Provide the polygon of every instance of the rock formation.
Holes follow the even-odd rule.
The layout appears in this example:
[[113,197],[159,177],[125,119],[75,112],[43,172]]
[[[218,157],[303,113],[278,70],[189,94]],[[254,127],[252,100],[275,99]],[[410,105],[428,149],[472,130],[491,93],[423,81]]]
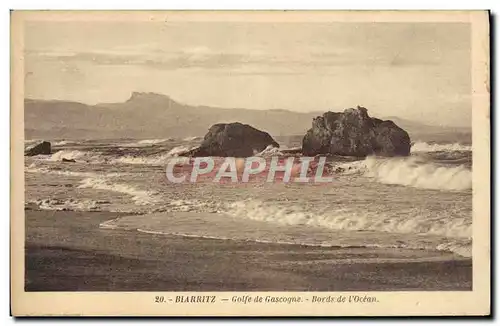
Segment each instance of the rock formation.
[[236,122],[234,123],[222,123],[213,125],[205,136],[203,142],[198,148],[186,153],[187,156],[210,156],[233,157],[250,157],[264,150],[267,146],[271,145],[275,147],[279,147],[279,145],[268,133],[264,132],[245,124]]
[[335,155],[363,157],[370,155],[391,156],[406,156],[410,154],[410,139],[408,133],[389,120],[386,121],[370,117],[367,112],[366,108],[358,106],[356,109],[347,109],[343,112],[327,112],[320,116],[313,119],[312,126],[307,132],[303,139],[302,150],[304,155],[328,154]]
[[51,153],[51,143],[46,141],[41,141],[26,148],[25,151],[25,156],[46,155],[52,154]]

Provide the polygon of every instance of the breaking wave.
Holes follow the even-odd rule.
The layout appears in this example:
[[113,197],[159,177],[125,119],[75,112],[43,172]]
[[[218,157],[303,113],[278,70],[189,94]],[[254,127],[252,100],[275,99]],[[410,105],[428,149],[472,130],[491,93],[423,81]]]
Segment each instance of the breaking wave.
[[469,151],[473,150],[471,145],[466,145],[458,143],[446,144],[431,144],[424,142],[417,142],[411,146],[411,152],[433,152],[448,151],[446,152],[455,151]]
[[[424,249],[452,252],[470,258],[472,245],[471,234],[472,228],[470,219],[442,215],[437,217],[417,211],[407,214],[393,214],[381,212],[362,212],[358,210],[346,208],[315,212],[299,205],[281,204],[262,200],[249,199],[225,204],[221,209],[205,209],[209,203],[185,201],[171,204],[183,209],[167,209],[177,212],[125,217],[100,224],[102,228],[132,229],[147,233],[168,234],[217,239],[226,239],[272,243],[280,243],[327,247],[366,247]],[[194,206],[204,206],[201,211]]]
[[41,141],[40,139],[25,139],[24,141],[24,145],[27,146],[29,146]]
[[75,160],[76,162],[95,163],[102,163],[106,161],[105,157],[99,152],[84,151],[74,150],[60,150],[49,156],[45,155],[37,155],[37,159],[45,160],[57,162],[58,161],[62,161],[62,159],[71,160]]
[[256,153],[255,156],[263,157],[274,156],[282,156],[283,154],[280,148],[275,147],[272,145],[268,145],[266,148],[259,153]]
[[76,144],[79,142],[67,140],[61,140],[63,141],[58,141],[53,143],[52,145],[55,146],[62,146],[67,145]]
[[[34,163],[29,166],[25,168],[25,172],[30,173],[35,173],[55,175],[86,178],[93,177],[98,177],[99,175],[97,173],[91,172],[72,171],[64,170],[56,170],[45,167],[37,167]],[[113,178],[129,175],[129,173],[123,172],[113,172],[111,173],[106,173],[100,177]]]
[[165,142],[174,140],[174,138],[166,138],[162,139],[146,139],[135,142],[120,145],[123,147],[137,147],[152,146],[157,144],[161,144]]
[[425,234],[462,238],[470,238],[472,231],[472,224],[463,218],[438,218],[430,218],[421,214],[412,214],[392,216],[377,212],[361,212],[349,209],[340,209],[319,214],[294,205],[286,204],[281,205],[275,204],[271,205],[263,201],[255,200],[246,200],[228,204],[228,213],[236,217],[243,217],[260,221],[272,222],[287,225],[304,225],[339,230],[362,231],[378,231],[394,233]]
[[291,153],[297,153],[301,151],[301,147],[295,147],[289,148],[285,145],[280,146],[279,148],[275,147],[272,145],[268,145],[264,150],[259,153],[255,153],[255,156],[263,157],[280,156],[285,156]]
[[185,154],[190,151],[196,148],[198,148],[198,146],[181,145],[173,148],[166,154],[169,157],[176,157],[180,155]]
[[455,190],[453,191],[467,190],[472,188],[472,171],[463,165],[454,166],[446,165],[441,165],[421,159],[417,157],[399,158],[391,158],[369,157],[362,161],[340,165],[344,170],[346,174],[350,174],[359,173],[367,177],[373,178],[382,183],[407,186],[426,189],[443,190]]
[[203,137],[197,136],[193,136],[191,137],[187,137],[182,140],[184,141],[195,141],[203,139]]
[[172,138],[168,138],[164,139],[147,139],[136,142],[139,144],[156,144],[161,143],[172,140]]
[[82,180],[78,188],[89,188],[99,190],[104,190],[122,193],[132,196],[132,199],[136,205],[150,205],[160,202],[156,192],[141,190],[134,187],[130,185],[110,182],[109,178],[103,177],[90,177]]
[[57,175],[73,177],[88,177],[97,176],[97,174],[92,172],[66,171],[68,170],[52,170],[48,168],[44,167],[36,167],[35,163],[30,165],[26,169],[25,167],[25,172],[30,173],[35,173],[46,174]]
[[198,146],[181,145],[173,148],[165,154],[148,156],[125,156],[113,159],[110,163],[132,164],[155,165],[162,165],[167,163],[168,159],[173,157],[177,157],[190,151],[198,147]]
[[[103,174],[99,174],[92,172],[85,172],[61,170],[53,170],[46,167],[38,167],[34,164],[32,164],[25,169],[26,173],[36,173],[80,178],[78,188],[82,189],[87,188],[116,192],[126,194],[132,197],[132,201],[137,205],[141,206],[148,205],[152,205],[161,201],[156,192],[143,190],[127,184],[114,182],[114,179],[131,174],[130,173],[120,172],[114,172]],[[100,204],[109,203],[104,201],[86,200],[76,200],[72,199],[64,200],[51,198],[27,202],[36,205],[41,209],[48,210],[77,210],[81,211],[100,210],[101,208]],[[183,206],[182,209],[187,209],[183,203],[172,203],[173,206]]]
[[169,157],[168,154],[164,154],[166,155],[144,156],[125,156],[113,159],[111,163],[127,164],[131,164],[154,165],[160,165],[164,164]]
[[71,211],[92,211],[101,209],[101,205],[105,204],[109,204],[109,202],[104,200],[76,200],[71,198],[66,200],[56,199],[50,199],[36,200],[28,201],[28,204],[36,205],[39,209],[46,210]]
[[[453,217],[431,217],[420,214],[387,215],[380,212],[362,212],[348,208],[319,213],[290,204],[280,205],[275,203],[271,204],[263,201],[250,199],[231,203],[227,205],[227,213],[236,218],[241,218],[290,226],[306,226],[325,229],[347,231],[373,231],[391,234],[403,234],[413,235],[417,234],[438,237],[439,241],[432,245],[432,249],[444,250],[455,252],[463,256],[470,256],[471,247],[472,223],[465,218]],[[409,243],[403,247],[410,247]]]
[[[136,231],[143,233],[159,235],[172,235],[190,238],[195,238],[221,240],[227,240],[253,242],[269,244],[297,245],[310,247],[337,248],[394,248],[417,249],[427,249],[451,252],[459,255],[463,257],[472,257],[472,251],[471,243],[466,241],[459,241],[449,240],[439,244],[431,245],[427,243],[408,244],[398,240],[386,243],[377,243],[377,239],[372,243],[368,243],[353,239],[348,240],[343,243],[345,239],[328,240],[318,241],[314,239],[295,237],[295,235],[290,236],[282,235],[277,240],[275,236],[268,235],[262,236],[252,237],[247,234],[234,234],[227,236],[220,234],[210,235],[205,232],[178,232],[165,229],[160,230],[137,228]],[[100,224],[100,228],[107,229],[122,229],[124,228],[112,223],[116,220],[111,220]],[[337,263],[347,262],[352,263],[352,258],[345,259],[339,258],[334,260]],[[405,259],[413,260],[418,259],[409,257]],[[377,257],[376,260],[381,263],[381,259]],[[372,258],[363,258],[368,260]]]
[[169,158],[180,156],[198,147],[193,145],[181,145],[173,148],[165,154],[145,155],[135,155],[137,156],[128,155],[119,157],[106,155],[100,152],[91,151],[69,150],[61,150],[51,155],[40,155],[36,156],[36,160],[41,160],[59,162],[64,159],[69,160],[73,160],[80,163],[104,164],[131,164],[154,165],[161,165],[166,164]]

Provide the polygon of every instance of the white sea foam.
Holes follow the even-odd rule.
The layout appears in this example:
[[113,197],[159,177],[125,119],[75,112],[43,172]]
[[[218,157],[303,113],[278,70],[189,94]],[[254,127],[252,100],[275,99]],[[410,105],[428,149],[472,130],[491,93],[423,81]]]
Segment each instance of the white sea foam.
[[[336,236],[342,237],[344,232],[359,231],[381,232],[389,237],[385,239],[379,235],[375,240],[380,243],[375,245],[365,241],[361,242],[363,246],[397,247],[411,249],[434,249],[453,252],[465,257],[471,257],[471,240],[472,228],[471,221],[463,218],[449,216],[443,217],[422,216],[421,212],[410,212],[406,214],[388,215],[378,212],[362,212],[349,209],[339,209],[320,213],[292,205],[281,205],[255,200],[246,200],[228,204],[226,212],[236,218],[272,223],[283,227],[298,226],[302,228],[303,232],[307,232],[307,227],[326,229],[342,233]],[[332,243],[342,245],[354,239],[348,237],[341,240],[331,242],[327,240],[326,245]],[[403,239],[406,235],[414,239],[395,242],[390,239],[394,237]],[[305,241],[304,244],[318,244]],[[422,238],[413,238],[419,234]]]
[[108,220],[103,222],[99,224],[99,228],[108,229],[117,229],[116,224],[116,222],[121,218],[115,218],[117,219]]
[[73,144],[75,144],[78,142],[67,140],[61,140],[63,141],[58,141],[51,144],[54,146],[61,146]]
[[49,160],[52,161],[61,161],[63,158],[68,159],[80,160],[81,159],[89,156],[88,152],[85,152],[77,150],[72,150],[70,151],[66,150],[62,150],[52,154]]
[[167,139],[147,139],[141,140],[136,143],[140,144],[156,144],[165,142],[171,139],[169,138],[165,138]]
[[63,158],[69,160],[75,160],[76,162],[97,163],[102,163],[106,161],[102,154],[98,152],[83,151],[75,150],[60,150],[51,155],[47,156],[48,155],[43,155],[37,156],[37,159],[43,160],[56,161],[62,161]]
[[138,189],[130,185],[118,183],[111,182],[108,178],[104,177],[90,177],[82,180],[78,188],[90,188],[100,190],[106,190],[115,192],[122,193],[132,196],[132,199],[136,205],[151,205],[156,203],[160,201],[158,197],[156,192],[149,191],[143,190]]
[[51,155],[41,155],[37,156],[37,159],[42,160],[54,161],[55,162],[62,161],[63,158],[69,160],[74,160],[77,162],[81,162],[97,164],[103,163],[116,164],[132,164],[155,165],[162,165],[166,163],[169,158],[176,157],[184,154],[193,149],[197,148],[197,146],[182,145],[173,148],[164,154],[145,156],[124,156],[115,158],[107,157],[98,152],[73,150],[61,150]]
[[227,207],[227,213],[235,217],[246,218],[253,220],[269,222],[285,225],[301,225],[338,230],[345,230],[358,231],[362,230],[409,234],[425,234],[461,238],[470,238],[472,230],[472,224],[463,218],[453,217],[433,218],[420,214],[405,214],[394,216],[372,211],[361,212],[357,210],[341,209],[320,213],[289,204],[281,205],[275,203],[271,204],[257,200],[246,200],[230,203]]
[[173,138],[166,138],[162,139],[146,139],[135,142],[120,145],[123,147],[138,147],[151,146],[156,144],[160,144],[165,142],[173,140]]
[[187,137],[182,140],[184,141],[191,141],[200,140],[204,137],[197,136],[193,136],[191,137]]
[[263,157],[276,156],[282,156],[283,154],[280,149],[280,148],[275,147],[272,145],[268,145],[264,150],[259,153],[255,153],[255,156]]
[[114,178],[123,176],[130,175],[130,173],[121,172],[117,172],[107,173],[102,175],[92,172],[75,171],[63,170],[55,170],[45,167],[41,167],[35,166],[37,165],[33,163],[26,167],[24,172],[31,173],[37,173],[44,174],[57,175],[73,177],[80,177],[82,178],[97,177]]
[[162,165],[166,163],[169,158],[180,156],[198,147],[195,145],[181,145],[173,148],[164,154],[160,154],[147,156],[134,156],[128,155],[114,158],[105,156],[99,152],[74,150],[60,150],[51,155],[40,155],[36,157],[39,160],[45,160],[57,162],[62,160],[63,158],[69,160],[74,160],[77,162],[82,162],[96,164],[108,163],[109,164],[132,164],[155,165]]
[[166,164],[169,158],[176,157],[186,153],[191,150],[197,148],[197,146],[182,145],[173,148],[165,154],[148,156],[125,156],[113,159],[109,162],[113,163],[130,164],[156,165],[161,165]]
[[436,246],[437,250],[454,252],[464,257],[472,257],[472,246],[470,242],[469,243],[465,243],[461,241],[451,240],[450,240]]
[[194,146],[182,145],[180,146],[178,146],[171,149],[167,154],[168,157],[176,157],[186,153],[193,149],[198,148],[198,146]]
[[472,188],[472,175],[471,170],[461,165],[457,166],[441,166],[434,163],[420,161],[416,158],[397,158],[385,159],[370,157],[364,161],[367,168],[365,175],[375,178],[383,183],[390,184],[395,184],[427,189],[448,190],[466,190]]
[[436,164],[417,157],[395,158],[367,157],[365,160],[341,164],[337,166],[344,169],[343,174],[359,174],[373,178],[382,183],[407,186],[424,189],[447,190],[458,191],[472,189],[472,171],[463,165],[453,166]]
[[[448,251],[454,252],[470,258],[471,241],[469,237],[461,238],[448,238],[437,235],[415,234],[414,232],[400,233],[383,232],[386,230],[366,230],[362,232],[341,221],[329,220],[324,216],[313,223],[305,223],[302,219],[284,218],[285,215],[294,215],[283,210],[281,215],[276,215],[276,210],[268,207],[274,204],[252,201],[238,202],[238,209],[232,211],[229,215],[225,213],[178,212],[148,214],[141,216],[127,216],[100,224],[102,228],[137,230],[144,233],[174,235],[190,237],[269,243],[290,244],[325,247],[347,247],[426,249]],[[254,203],[258,205],[256,218],[250,218],[255,209]]]
[[43,141],[39,139],[25,139],[24,142],[25,146],[26,146],[30,147],[29,146],[34,144],[38,142],[39,142]]
[[36,200],[28,201],[28,203],[37,205],[39,209],[46,210],[59,210],[82,211],[89,211],[96,210],[100,209],[102,204],[109,204],[105,201],[91,200],[82,200],[68,199],[64,200],[58,199],[43,199],[41,200]]
[[169,156],[165,154],[165,155],[143,156],[125,156],[113,159],[110,161],[111,163],[126,164],[131,164],[154,165],[161,165],[165,164]]
[[459,143],[439,144],[431,144],[424,142],[417,142],[411,146],[411,152],[429,152],[448,151],[446,152],[453,151],[471,151],[473,146],[469,145],[464,145]]
[[300,151],[301,147],[295,147],[289,148],[285,145],[280,146],[279,148],[275,147],[272,145],[268,145],[264,150],[259,153],[254,153],[255,156],[264,157],[280,156],[284,156],[288,154],[286,153]]
[[[319,242],[301,239],[294,239],[282,240],[253,238],[240,234],[236,236],[208,235],[194,232],[190,233],[184,232],[174,232],[166,230],[156,230],[137,228],[136,231],[143,233],[158,235],[172,235],[190,238],[239,241],[254,242],[268,244],[297,245],[312,247],[334,248],[357,248],[361,247],[368,248],[401,248],[418,250],[419,249],[435,249],[441,251],[453,252],[463,257],[472,257],[472,248],[471,243],[456,241],[445,242],[441,244],[434,245],[421,243],[420,245],[400,243],[388,243],[384,244],[380,243],[357,243],[341,244],[342,240],[323,242]],[[438,256],[434,258],[425,257],[427,258],[410,257],[404,258],[399,257],[395,258],[374,258],[368,257],[360,259],[356,261],[364,260],[368,263],[372,261],[376,263],[392,261],[398,262],[405,261],[416,261],[420,260],[425,261],[432,259],[440,260],[442,257]],[[339,264],[352,263],[354,258],[341,259],[343,258],[336,258],[331,261],[331,264]],[[123,229],[115,224],[105,224],[116,221],[114,220],[100,224],[100,228],[117,229]]]
[[185,212],[189,212],[193,211],[200,212],[206,212],[215,213],[219,210],[222,203],[212,200],[208,200],[204,201],[192,199],[179,199],[177,200],[173,200],[169,201],[166,205],[168,211]]
[[68,170],[52,170],[46,167],[38,167],[34,164],[31,164],[31,165],[25,168],[25,172],[30,173],[35,173],[46,174],[57,175],[75,177],[90,177],[97,176],[97,174],[92,172],[66,171]]

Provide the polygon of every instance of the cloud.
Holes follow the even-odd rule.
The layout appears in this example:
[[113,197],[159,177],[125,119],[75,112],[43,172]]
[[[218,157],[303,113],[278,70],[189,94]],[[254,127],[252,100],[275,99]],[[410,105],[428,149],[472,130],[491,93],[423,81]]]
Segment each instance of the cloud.
[[72,51],[27,51],[27,58],[65,62],[89,62],[96,65],[133,65],[172,70],[190,68],[205,68],[209,69],[235,66],[250,62],[247,55],[236,53],[220,53],[212,51],[207,48],[192,48],[180,51],[172,52],[161,51],[161,50],[149,52],[108,51],[70,52]]
[[[292,69],[309,69],[318,70],[329,67],[350,66],[378,66],[397,67],[427,65],[439,65],[441,62],[440,58],[422,55],[416,55],[409,52],[381,52],[357,51],[347,48],[327,51],[321,48],[307,47],[299,47],[293,51],[285,53],[274,53],[262,48],[239,50],[221,51],[205,46],[198,46],[168,50],[156,47],[152,44],[144,44],[133,47],[117,47],[112,49],[85,51],[76,52],[63,49],[45,50],[32,50],[26,52],[27,56],[33,58],[63,62],[87,62],[95,65],[114,66],[139,66],[149,68],[165,70],[194,69],[217,69],[237,74],[251,74],[253,69],[258,74],[297,74]],[[248,71],[238,72],[239,68],[255,67]]]

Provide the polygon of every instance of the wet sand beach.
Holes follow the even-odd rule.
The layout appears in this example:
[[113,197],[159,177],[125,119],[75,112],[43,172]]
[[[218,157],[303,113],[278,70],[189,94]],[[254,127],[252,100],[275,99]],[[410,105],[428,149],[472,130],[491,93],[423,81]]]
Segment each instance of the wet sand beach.
[[26,236],[25,263],[26,291],[399,291],[472,290],[472,262],[470,258],[459,258],[444,251],[414,250],[395,248],[357,248],[321,247],[210,239],[140,233],[134,230],[108,230],[99,228],[99,223],[130,214],[104,212],[48,211],[26,209]]

